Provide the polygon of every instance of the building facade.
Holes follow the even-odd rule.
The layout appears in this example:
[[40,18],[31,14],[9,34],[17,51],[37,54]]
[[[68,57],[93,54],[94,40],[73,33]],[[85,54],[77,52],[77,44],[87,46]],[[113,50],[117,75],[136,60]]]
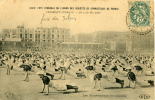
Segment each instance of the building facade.
[[49,28],[42,27],[32,28],[27,28],[23,26],[25,25],[20,25],[13,29],[3,29],[1,33],[1,40],[0,40],[2,44],[1,47],[5,49],[10,48],[12,45],[13,42],[15,48],[27,49],[27,48],[31,49],[32,48],[48,48],[53,47],[59,44],[64,42],[68,42],[70,38],[70,30],[68,29],[55,27]]

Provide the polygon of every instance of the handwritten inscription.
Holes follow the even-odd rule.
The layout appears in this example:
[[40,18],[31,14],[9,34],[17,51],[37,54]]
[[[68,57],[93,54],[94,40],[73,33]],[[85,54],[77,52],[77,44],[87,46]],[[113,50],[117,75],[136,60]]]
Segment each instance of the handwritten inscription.
[[76,21],[76,17],[74,17],[69,14],[67,16],[63,16],[63,20],[72,20]]
[[76,17],[70,14],[63,15],[61,16],[52,16],[44,14],[43,14],[41,18],[40,24],[41,23],[42,24],[43,22],[56,21],[60,21],[58,20],[65,21],[76,21]]

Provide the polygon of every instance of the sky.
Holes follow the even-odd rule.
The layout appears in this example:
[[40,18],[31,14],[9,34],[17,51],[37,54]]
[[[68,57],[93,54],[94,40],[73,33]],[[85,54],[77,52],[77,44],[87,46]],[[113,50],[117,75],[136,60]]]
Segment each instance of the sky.
[[[127,26],[126,23],[126,18],[128,10],[128,0],[90,0],[92,1],[84,0],[76,0],[70,1],[72,0],[67,0],[63,3],[62,0],[0,0],[0,29],[7,28],[14,28],[18,25],[23,24],[27,27],[33,28],[42,26],[45,27],[56,27],[69,28],[73,34],[82,33],[86,33],[98,31],[111,31],[124,32],[129,31]],[[64,6],[71,7],[100,7],[104,8],[110,7],[117,8],[120,10],[109,10],[111,11],[106,10],[102,10],[101,9],[100,14],[69,14],[60,14],[46,13],[46,11],[52,11],[50,10],[33,10],[28,8],[33,7],[40,7],[38,6],[45,7],[49,6],[52,7],[56,7],[54,6],[62,7],[66,7]],[[63,20],[64,16],[66,18],[69,16],[77,20]],[[40,23],[44,13],[44,20],[41,25]],[[57,18],[59,20],[53,20],[53,18]],[[79,12],[76,10],[72,11],[75,12]],[[47,19],[51,19],[48,22]]]

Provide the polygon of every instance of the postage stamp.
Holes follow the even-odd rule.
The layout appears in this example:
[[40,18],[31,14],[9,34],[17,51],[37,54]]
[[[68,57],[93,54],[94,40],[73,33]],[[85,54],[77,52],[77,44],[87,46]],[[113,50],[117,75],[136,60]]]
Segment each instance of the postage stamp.
[[152,14],[151,9],[150,2],[148,1],[131,1],[127,3],[129,4],[129,10],[127,14],[126,22],[130,31],[134,33],[137,33],[141,35],[144,35],[148,33],[152,32],[153,28],[153,12]]

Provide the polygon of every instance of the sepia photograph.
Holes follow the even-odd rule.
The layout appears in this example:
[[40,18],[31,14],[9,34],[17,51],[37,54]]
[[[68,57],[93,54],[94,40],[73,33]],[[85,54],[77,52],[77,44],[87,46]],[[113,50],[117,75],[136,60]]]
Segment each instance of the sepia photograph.
[[154,51],[154,0],[0,0],[0,100],[155,100],[154,93],[155,64]]

